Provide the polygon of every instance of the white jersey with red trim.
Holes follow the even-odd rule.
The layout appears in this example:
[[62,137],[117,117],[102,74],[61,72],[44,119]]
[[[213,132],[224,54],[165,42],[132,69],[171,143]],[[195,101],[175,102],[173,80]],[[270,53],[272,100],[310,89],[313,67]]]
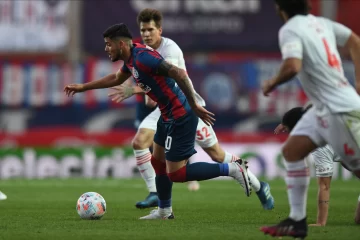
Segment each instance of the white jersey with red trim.
[[337,46],[344,46],[351,35],[352,31],[343,25],[322,17],[317,17],[310,14],[306,15],[297,15],[291,18],[279,31],[279,42],[283,59],[293,58],[302,59],[302,70],[299,76],[302,85],[307,96],[314,105],[318,113],[323,109],[326,109],[332,113],[348,112],[356,110],[360,110],[360,98],[355,90],[349,83],[344,74],[340,57]]
[[[163,56],[165,60],[174,65],[186,71],[186,67],[184,58],[183,53],[179,46],[172,40],[168,38],[162,36],[162,40],[160,46],[155,50],[157,51]],[[196,102],[197,101],[201,106],[205,106],[205,101],[194,89]],[[193,86],[192,82],[190,81],[191,85]]]

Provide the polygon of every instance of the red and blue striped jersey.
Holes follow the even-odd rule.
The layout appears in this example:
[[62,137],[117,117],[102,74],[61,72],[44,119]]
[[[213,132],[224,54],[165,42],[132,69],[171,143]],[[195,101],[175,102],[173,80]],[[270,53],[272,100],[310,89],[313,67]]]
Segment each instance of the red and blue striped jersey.
[[125,63],[121,69],[122,72],[129,73],[131,72],[138,86],[142,88],[149,97],[158,104],[163,120],[168,121],[174,120],[180,118],[192,110],[184,94],[176,83],[174,79],[160,75],[157,73],[159,65],[165,60],[158,52],[147,46],[141,44],[135,43],[131,51],[131,58]]

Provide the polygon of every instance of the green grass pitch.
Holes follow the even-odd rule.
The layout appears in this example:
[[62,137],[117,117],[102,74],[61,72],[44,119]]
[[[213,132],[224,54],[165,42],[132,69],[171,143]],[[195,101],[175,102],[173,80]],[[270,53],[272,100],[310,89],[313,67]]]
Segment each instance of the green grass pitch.
[[[27,180],[0,180],[0,190],[8,195],[8,199],[0,202],[0,240],[30,239],[45,240],[101,239],[102,240],[137,239],[141,240],[154,239],[189,240],[187,239],[206,240],[219,239],[223,240],[230,239],[250,240],[273,239],[264,235],[258,229],[263,225],[276,223],[280,220],[288,216],[289,210],[284,180],[275,180],[270,182],[276,205],[274,210],[270,211],[263,210],[255,193],[248,199],[240,187],[235,181],[209,181],[201,182],[201,189],[197,192],[188,192],[186,184],[174,184],[173,199],[173,205],[175,220],[169,221],[149,221],[137,220],[141,216],[147,214],[150,210],[139,210],[134,207],[135,202],[145,197],[147,193],[142,179],[111,179]],[[356,180],[348,181],[333,181],[331,188],[331,197],[328,223],[326,227],[310,227],[308,239],[322,239],[327,240],[334,239],[360,239],[360,226],[355,225],[353,221],[355,208],[360,191],[360,182]],[[78,198],[83,192],[95,191],[103,195],[107,203],[107,211],[103,219],[90,221],[79,219],[75,209]],[[309,189],[308,204],[308,223],[314,223],[316,218],[316,199],[317,187],[314,179]]]

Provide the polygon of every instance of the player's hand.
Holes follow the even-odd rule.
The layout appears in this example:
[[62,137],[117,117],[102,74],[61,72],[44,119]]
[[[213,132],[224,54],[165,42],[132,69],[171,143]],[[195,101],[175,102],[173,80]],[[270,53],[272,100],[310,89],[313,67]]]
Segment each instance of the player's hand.
[[275,128],[274,133],[275,134],[276,134],[288,132],[288,131],[287,127],[282,124],[280,124]]
[[72,96],[76,93],[80,92],[84,92],[85,90],[84,84],[70,84],[66,86],[65,85],[64,92],[65,92],[67,96]]
[[311,226],[320,227],[325,226],[325,225],[318,223],[314,224],[309,224],[309,226]]
[[119,103],[130,97],[134,95],[134,91],[132,86],[129,86],[125,84],[122,84],[122,85],[114,87],[110,88],[113,90],[115,90],[107,95],[111,98],[112,102],[113,101],[117,103]]
[[262,83],[262,89],[264,96],[269,96],[269,92],[270,94],[274,89],[275,91],[276,86],[273,84],[273,80],[271,79],[269,80],[267,80]]
[[203,107],[198,104],[196,104],[195,107],[192,108],[195,113],[206,125],[211,126],[209,125],[214,125],[215,120],[214,115],[215,117],[215,114],[210,112]]

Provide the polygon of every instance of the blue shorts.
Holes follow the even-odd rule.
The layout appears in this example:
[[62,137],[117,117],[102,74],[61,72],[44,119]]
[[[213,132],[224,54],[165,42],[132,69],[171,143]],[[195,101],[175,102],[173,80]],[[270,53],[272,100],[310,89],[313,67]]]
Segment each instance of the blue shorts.
[[182,118],[167,122],[163,121],[162,117],[159,118],[157,125],[157,130],[154,137],[154,142],[159,145],[165,148],[166,161],[167,160],[175,162],[190,158],[190,157],[197,152],[194,148],[195,144],[195,139],[196,131],[198,123],[198,118],[193,111],[191,111],[183,117]]

